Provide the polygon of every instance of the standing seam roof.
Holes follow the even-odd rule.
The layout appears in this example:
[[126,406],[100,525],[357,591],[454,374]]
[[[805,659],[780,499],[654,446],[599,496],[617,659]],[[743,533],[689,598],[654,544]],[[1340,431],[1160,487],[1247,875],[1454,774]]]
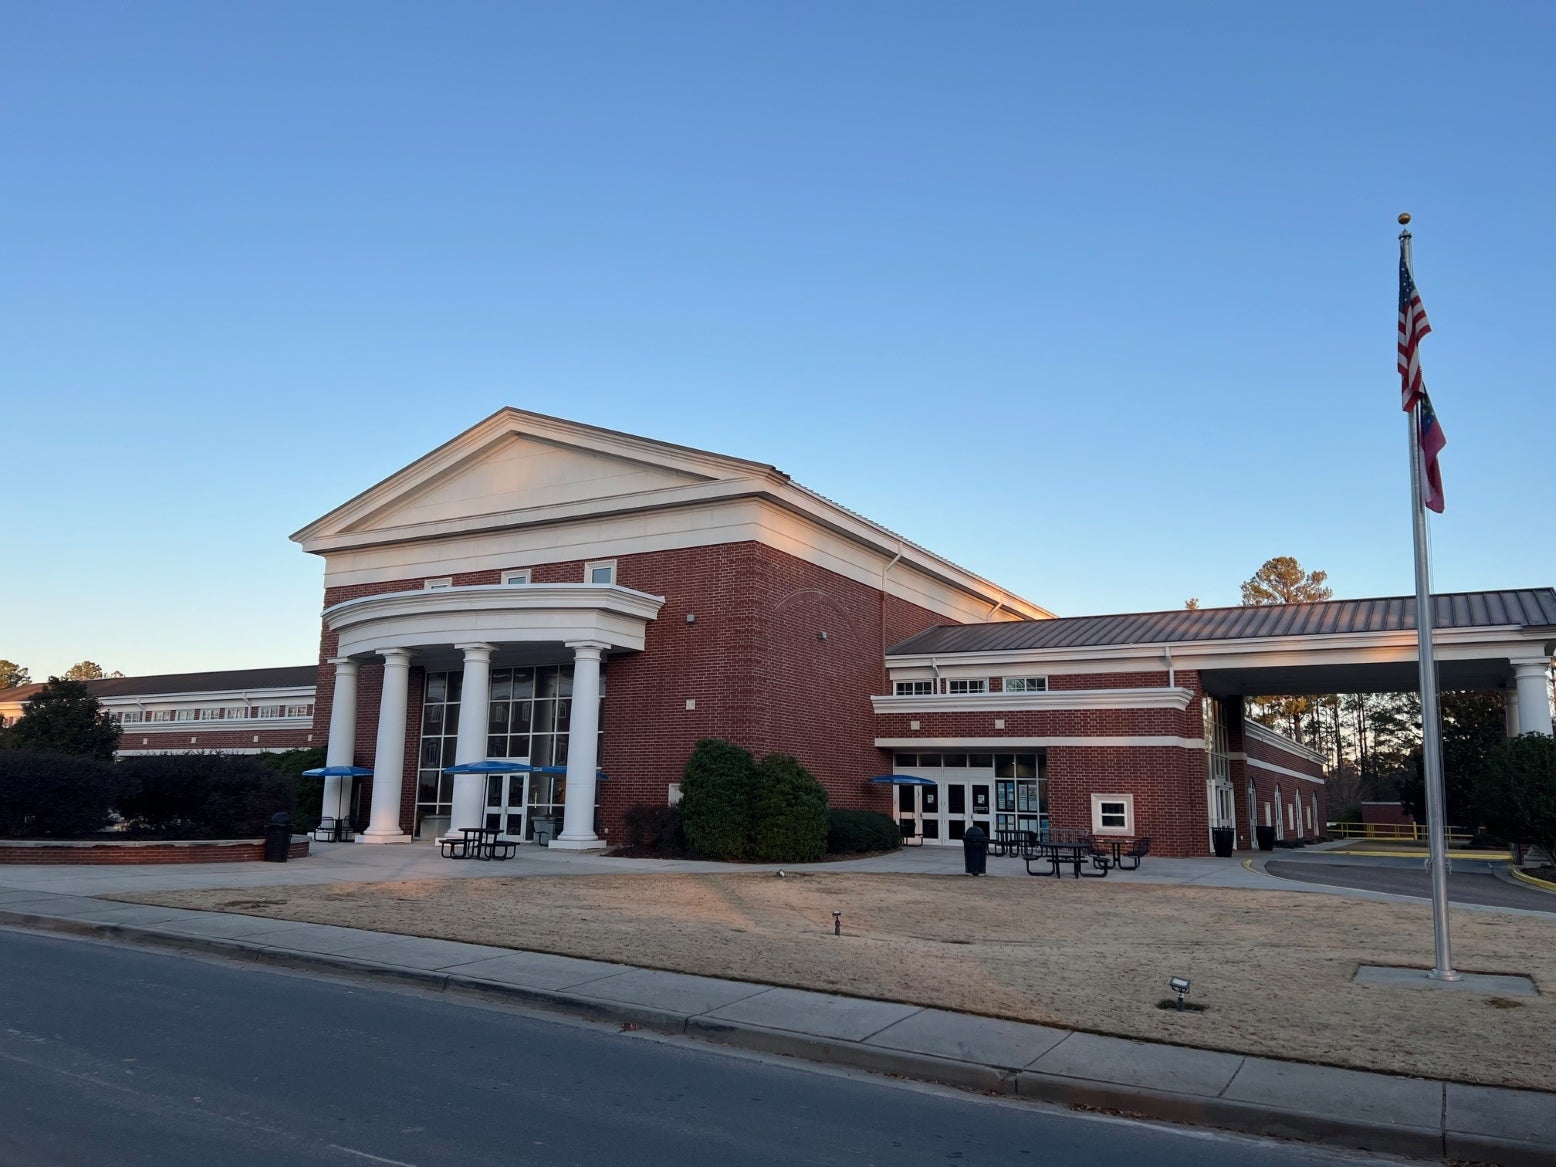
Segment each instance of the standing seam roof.
[[[1403,596],[1290,604],[1101,615],[975,625],[948,625],[931,628],[892,647],[886,655],[893,656],[1056,649],[1154,643],[1169,644],[1295,636],[1413,630],[1416,626],[1415,597]],[[1498,627],[1556,628],[1556,588],[1434,594],[1434,628]]]

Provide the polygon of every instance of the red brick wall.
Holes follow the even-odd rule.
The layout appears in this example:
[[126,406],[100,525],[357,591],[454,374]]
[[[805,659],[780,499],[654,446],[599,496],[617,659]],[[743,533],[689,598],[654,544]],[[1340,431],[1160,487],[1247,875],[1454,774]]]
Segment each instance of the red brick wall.
[[[617,556],[617,582],[666,599],[658,619],[647,624],[644,653],[617,654],[608,660],[602,767],[611,776],[601,789],[601,817],[610,837],[621,837],[624,812],[637,803],[662,805],[698,738],[725,737],[761,755],[773,751],[793,753],[827,785],[833,805],[890,810],[890,794],[865,784],[889,764],[872,743],[878,731],[869,697],[887,691],[883,648],[945,620],[933,613],[754,541]],[[356,764],[372,767],[383,666],[363,661],[358,674]],[[411,829],[424,673],[413,666],[401,827]],[[323,631],[315,726],[319,742],[327,733],[334,682],[335,635]],[[325,606],[361,596],[422,589],[420,578],[326,589]],[[582,581],[583,560],[529,566],[535,583]],[[453,575],[454,586],[498,583],[499,570]],[[362,795],[364,816],[371,799],[370,778]]]
[[[1233,777],[1237,809],[1239,845],[1251,848],[1256,845],[1249,832],[1247,786],[1252,781],[1257,802],[1257,824],[1264,825],[1264,806],[1271,805],[1273,826],[1274,802],[1278,786],[1282,808],[1293,804],[1294,798],[1300,798],[1302,812],[1297,829],[1283,823],[1284,838],[1315,840],[1323,836],[1328,814],[1326,786],[1320,782],[1305,781],[1287,774],[1275,772],[1253,763],[1261,761],[1316,778],[1322,778],[1322,765],[1308,758],[1244,735],[1239,721],[1231,749],[1247,753],[1249,764],[1234,762]],[[1312,827],[1308,823],[1308,813],[1315,795],[1317,799],[1317,813]]]
[[[1056,827],[1092,828],[1092,794],[1129,794],[1134,800],[1134,834],[1151,836],[1153,854],[1168,856],[1206,855],[1210,849],[1206,787],[1207,763],[1204,749],[1149,745],[1054,745],[1045,747],[1051,821]],[[1193,691],[1187,708],[1057,710],[1019,710],[880,714],[876,719],[876,736],[891,738],[964,739],[1164,736],[1203,741],[1203,723],[1198,672],[1186,670],[1177,672],[1175,685]],[[1050,691],[1166,687],[1166,670],[1156,673],[1049,675]]]
[[[202,842],[73,845],[38,843],[30,846],[0,845],[0,864],[89,865],[135,865],[262,861],[264,849],[264,841]],[[305,836],[293,836],[288,853],[290,858],[300,858],[309,855],[309,839]]]

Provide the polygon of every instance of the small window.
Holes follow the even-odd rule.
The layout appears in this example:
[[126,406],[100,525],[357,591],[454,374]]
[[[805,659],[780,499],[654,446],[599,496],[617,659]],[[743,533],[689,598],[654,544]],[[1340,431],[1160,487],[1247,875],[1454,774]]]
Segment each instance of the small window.
[[1006,677],[1003,681],[1004,692],[1046,692],[1048,687],[1046,676],[1029,676],[1025,677]]
[[585,582],[593,584],[608,584],[613,585],[616,581],[616,561],[611,559],[606,561],[593,561],[585,564],[584,575]]
[[933,680],[916,680],[914,681],[895,681],[894,686],[894,693],[898,696],[914,696],[931,695],[933,691]]
[[1108,794],[1092,794],[1092,810],[1093,828],[1096,833],[1127,834],[1133,833],[1132,810],[1132,795]]
[[199,709],[194,709],[184,708],[176,710],[175,720],[180,722],[197,720],[199,716]]
[[987,689],[987,680],[981,679],[953,679],[948,682],[948,693],[953,694],[959,694],[963,695],[985,693]]
[[434,579],[426,579],[424,582],[424,590],[442,590],[451,589],[453,585],[451,577],[445,577]]
[[524,570],[508,571],[502,574],[502,584],[510,586],[530,585],[531,581],[531,572],[529,568]]
[[918,763],[918,755],[911,753],[896,753],[894,760],[894,767],[901,768],[916,767]]

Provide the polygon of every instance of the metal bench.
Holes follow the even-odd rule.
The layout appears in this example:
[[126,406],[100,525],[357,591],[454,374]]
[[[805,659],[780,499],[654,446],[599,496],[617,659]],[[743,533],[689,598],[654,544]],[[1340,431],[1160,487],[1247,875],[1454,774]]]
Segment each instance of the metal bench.
[[1142,836],[1133,840],[1129,846],[1117,853],[1115,861],[1120,870],[1135,870],[1139,868],[1142,860],[1150,851],[1151,840],[1149,836]]
[[990,852],[999,856],[1021,855],[1024,848],[1038,843],[1036,832],[1028,829],[996,828],[993,839],[990,844]]

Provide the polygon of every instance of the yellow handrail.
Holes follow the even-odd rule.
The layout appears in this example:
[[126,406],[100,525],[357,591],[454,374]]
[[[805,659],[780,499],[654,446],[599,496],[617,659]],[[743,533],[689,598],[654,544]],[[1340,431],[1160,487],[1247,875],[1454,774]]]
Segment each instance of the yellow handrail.
[[[1328,833],[1331,837],[1414,842],[1424,843],[1428,841],[1426,824],[1408,824],[1344,823],[1333,822],[1326,824]],[[1470,833],[1462,829],[1449,826],[1445,833],[1448,842],[1468,842],[1472,837]]]

